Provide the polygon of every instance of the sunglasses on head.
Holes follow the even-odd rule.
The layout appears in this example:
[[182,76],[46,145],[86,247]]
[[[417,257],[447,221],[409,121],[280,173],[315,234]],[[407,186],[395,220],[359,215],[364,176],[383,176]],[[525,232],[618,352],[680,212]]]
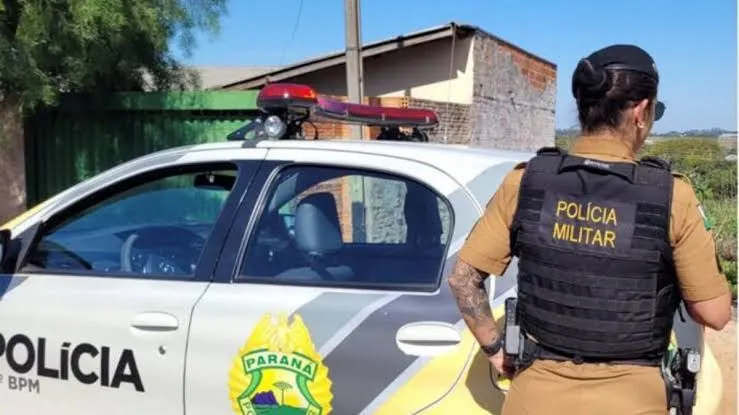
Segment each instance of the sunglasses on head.
[[656,101],[655,108],[655,121],[657,121],[662,118],[666,110],[666,106],[663,102],[659,101]]

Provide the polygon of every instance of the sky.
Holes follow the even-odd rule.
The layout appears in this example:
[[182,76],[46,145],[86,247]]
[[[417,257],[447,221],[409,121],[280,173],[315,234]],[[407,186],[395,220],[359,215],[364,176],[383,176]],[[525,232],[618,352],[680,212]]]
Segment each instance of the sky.
[[[737,0],[650,0],[591,1],[575,0],[360,0],[362,43],[375,41],[451,22],[474,25],[557,64],[557,97],[556,112],[557,128],[567,128],[577,124],[575,104],[569,91],[572,72],[579,59],[604,46],[616,43],[636,44],[649,52],[655,60],[660,72],[660,99],[667,104],[667,113],[653,128],[656,133],[678,130],[720,128],[735,130],[737,125]],[[344,0],[304,0],[299,20],[300,0],[275,0],[271,1],[229,0],[228,14],[221,19],[221,30],[216,36],[199,35],[197,45],[190,56],[177,52],[186,63],[197,65],[240,66],[284,65],[314,56],[344,49]]]

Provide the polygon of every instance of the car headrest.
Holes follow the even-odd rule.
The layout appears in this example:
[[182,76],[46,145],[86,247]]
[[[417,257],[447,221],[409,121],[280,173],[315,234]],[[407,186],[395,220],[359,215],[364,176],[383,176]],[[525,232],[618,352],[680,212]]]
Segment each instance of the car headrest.
[[409,244],[414,245],[419,248],[423,248],[439,247],[441,243],[442,226],[437,198],[435,194],[422,186],[411,182],[406,183],[407,191],[404,203],[404,212],[407,228],[407,239]]
[[340,249],[343,244],[338,213],[334,197],[331,193],[323,192],[310,195],[301,200],[296,209],[294,230],[296,243],[298,248],[310,254],[324,254],[334,252]]

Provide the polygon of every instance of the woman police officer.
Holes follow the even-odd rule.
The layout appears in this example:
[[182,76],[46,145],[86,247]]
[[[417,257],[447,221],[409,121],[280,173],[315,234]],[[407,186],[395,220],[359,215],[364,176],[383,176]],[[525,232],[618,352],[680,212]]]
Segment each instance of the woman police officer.
[[554,148],[540,150],[534,158],[509,171],[465,243],[449,281],[464,320],[499,373],[505,371],[501,341],[483,283],[489,275],[501,276],[514,256],[518,258],[518,317],[534,362],[515,373],[504,406],[504,414],[664,414],[668,412],[666,392],[659,365],[669,342],[673,318],[680,299],[685,301],[689,314],[700,324],[720,331],[730,318],[730,296],[727,282],[717,263],[712,235],[704,226],[700,205],[690,184],[669,170],[669,165],[657,159],[637,160],[636,155],[648,136],[653,123],[662,116],[665,106],[657,100],[658,72],[651,55],[634,45],[614,45],[598,50],[579,62],[572,77],[572,92],[576,100],[582,133],[568,153]]

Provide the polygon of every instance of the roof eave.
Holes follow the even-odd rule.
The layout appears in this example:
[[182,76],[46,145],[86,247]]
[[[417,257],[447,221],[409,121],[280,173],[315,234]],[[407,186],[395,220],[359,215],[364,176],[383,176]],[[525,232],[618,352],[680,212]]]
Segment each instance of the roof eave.
[[[465,36],[478,30],[476,27],[451,23],[450,24],[418,32],[400,36],[365,45],[362,49],[362,58],[374,56],[394,51],[405,47],[409,47],[458,35]],[[261,87],[266,84],[296,77],[308,73],[346,63],[346,56],[344,52],[336,52],[331,54],[305,61],[298,64],[255,77],[219,86],[218,89],[252,89]]]
[[[556,70],[558,65],[550,61],[534,54],[508,41],[494,35],[476,26],[452,22],[448,24],[367,44],[362,47],[362,58],[370,57],[425,43],[456,36],[463,37],[476,34],[491,38],[551,66]],[[309,73],[339,65],[346,64],[346,55],[343,50],[308,60],[253,77],[213,87],[209,89],[230,89],[234,90],[257,89],[268,83],[272,83],[294,78]]]

